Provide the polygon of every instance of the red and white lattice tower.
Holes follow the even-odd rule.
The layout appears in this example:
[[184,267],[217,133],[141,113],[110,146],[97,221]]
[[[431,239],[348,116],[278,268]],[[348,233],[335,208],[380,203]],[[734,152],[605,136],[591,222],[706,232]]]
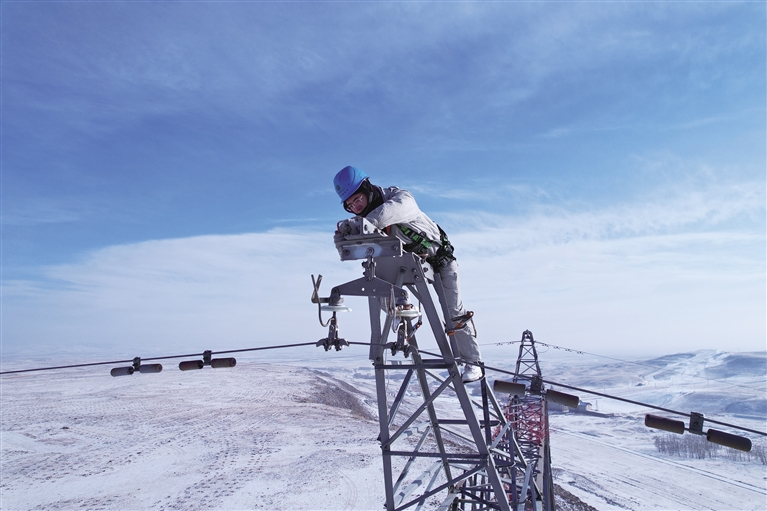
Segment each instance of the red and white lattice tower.
[[512,428],[508,431],[503,443],[516,460],[510,470],[509,499],[514,509],[542,509],[546,511],[553,511],[553,484],[551,474],[547,401],[544,396],[544,390],[538,357],[532,332],[526,330],[522,335],[513,383],[525,383],[527,390],[524,395],[511,397],[506,408],[507,419],[512,423]]

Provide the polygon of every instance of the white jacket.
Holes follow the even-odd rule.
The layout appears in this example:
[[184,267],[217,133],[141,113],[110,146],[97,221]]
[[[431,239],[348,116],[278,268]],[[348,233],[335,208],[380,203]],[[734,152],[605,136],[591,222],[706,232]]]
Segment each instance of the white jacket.
[[395,187],[381,188],[384,203],[369,213],[365,218],[382,231],[387,227],[392,226],[392,234],[404,240],[409,240],[395,224],[403,224],[414,231],[421,233],[432,242],[428,256],[434,255],[439,245],[441,238],[437,224],[421,211],[411,193],[405,190]]

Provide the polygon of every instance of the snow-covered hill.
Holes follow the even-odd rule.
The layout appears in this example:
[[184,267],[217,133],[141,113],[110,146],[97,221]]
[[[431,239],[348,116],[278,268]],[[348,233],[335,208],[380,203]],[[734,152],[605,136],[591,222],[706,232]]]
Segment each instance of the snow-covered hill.
[[[314,358],[267,364],[240,359],[236,368],[180,372],[170,362],[162,373],[111,378],[106,368],[88,368],[2,377],[0,509],[330,509],[379,510],[384,500],[372,371],[364,353],[350,349],[339,354],[318,352]],[[652,439],[661,432],[644,428],[642,407],[581,394],[581,400],[590,402],[606,416],[551,414],[552,455],[556,483],[564,490],[597,509],[767,509],[767,466],[745,461],[676,458],[657,452]],[[639,361],[601,363],[583,356],[549,362],[541,355],[545,379],[686,411],[698,411],[709,417],[760,430],[767,429],[765,406],[765,354],[702,351]],[[509,369],[513,359],[494,364]]]
[[[703,350],[692,353],[677,354],[646,360],[618,361],[605,362],[591,357],[573,357],[566,362],[541,362],[544,377],[554,381],[587,388],[601,392],[607,388],[620,396],[670,408],[681,408],[683,412],[696,411],[706,414],[740,414],[756,420],[764,420],[767,416],[767,352],[740,353],[736,354],[709,350]],[[599,400],[610,411],[627,410],[625,405]],[[583,400],[594,400],[586,395]]]

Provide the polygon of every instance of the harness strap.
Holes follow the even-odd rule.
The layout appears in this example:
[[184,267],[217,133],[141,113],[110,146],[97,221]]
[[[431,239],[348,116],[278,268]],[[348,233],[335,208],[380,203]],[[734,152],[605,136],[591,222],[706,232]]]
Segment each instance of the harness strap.
[[473,333],[473,337],[476,338],[477,334],[473,319],[474,313],[473,311],[467,311],[464,315],[452,318],[452,321],[456,323],[453,329],[446,329],[446,334],[450,336],[454,335],[456,331],[460,330],[467,326],[470,322],[472,327]]
[[[451,261],[456,260],[453,254],[454,248],[448,239],[447,235],[438,224],[440,236],[439,247],[434,255],[430,257],[425,257],[426,261],[431,264],[435,272],[439,272]],[[427,254],[429,249],[434,242],[428,239],[424,233],[419,233],[402,224],[397,224],[401,231],[412,240],[409,244],[403,246],[404,250],[423,256]]]
[[422,233],[417,232],[403,224],[396,224],[404,234],[412,240],[411,242],[403,246],[404,250],[420,255],[425,255],[431,246],[432,242]]
[[451,261],[455,261],[455,257],[453,254],[453,246],[447,238],[447,235],[438,224],[436,229],[439,229],[439,247],[434,255],[430,257],[424,257],[429,253],[429,249],[434,242],[427,238],[423,232],[417,232],[406,225],[402,224],[397,224],[403,234],[413,241],[402,247],[408,252],[411,252],[417,255],[423,256],[432,267],[437,274]]

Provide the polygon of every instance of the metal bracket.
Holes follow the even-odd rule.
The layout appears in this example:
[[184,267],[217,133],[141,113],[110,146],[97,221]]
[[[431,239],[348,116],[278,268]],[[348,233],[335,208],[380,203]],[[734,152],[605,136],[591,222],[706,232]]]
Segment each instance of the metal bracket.
[[544,388],[542,380],[540,376],[535,375],[531,377],[530,384],[530,392],[534,394],[538,394],[539,395],[543,393]]
[[322,311],[332,311],[335,317],[335,312],[351,312],[350,308],[343,306],[343,299],[340,294],[331,292],[331,296],[327,298],[321,298],[319,295],[319,289],[322,279],[322,275],[318,275],[316,281],[312,274],[313,291],[311,299],[312,303],[318,304],[318,318],[321,326],[325,327],[329,325],[330,320],[326,321],[322,321]]
[[689,432],[695,434],[700,435],[704,435],[703,429],[704,421],[704,415],[700,413],[695,412],[691,412],[690,419]]
[[379,238],[374,240],[368,239],[349,240],[341,242],[337,245],[342,261],[365,259],[369,257],[393,257],[402,255],[402,244],[400,240],[396,238],[386,237],[383,239]]
[[364,218],[356,217],[338,222],[338,232],[344,236],[343,240],[335,243],[342,261],[365,259],[375,257],[389,257],[402,255],[402,241],[395,237],[387,235]]

